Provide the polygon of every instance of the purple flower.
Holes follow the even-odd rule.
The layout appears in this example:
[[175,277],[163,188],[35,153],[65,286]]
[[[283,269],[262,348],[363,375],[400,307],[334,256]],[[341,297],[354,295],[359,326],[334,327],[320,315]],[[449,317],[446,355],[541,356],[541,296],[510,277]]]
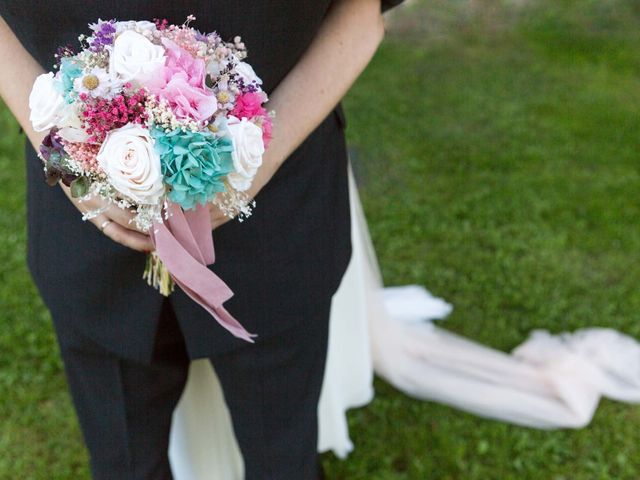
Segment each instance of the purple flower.
[[42,156],[47,162],[50,158],[52,153],[57,153],[61,158],[64,154],[64,147],[58,134],[56,129],[52,129],[49,133],[43,140],[41,145],[39,149]]
[[92,52],[101,52],[105,47],[113,44],[116,31],[115,20],[103,21],[99,20],[98,23],[91,26],[94,31],[94,34],[89,43],[89,47]]
[[42,156],[45,161],[45,178],[47,183],[51,186],[55,186],[60,179],[65,185],[70,186],[73,181],[77,178],[77,175],[65,168],[65,158],[66,154],[61,139],[58,135],[56,129],[52,129],[48,135],[44,139],[39,149]]

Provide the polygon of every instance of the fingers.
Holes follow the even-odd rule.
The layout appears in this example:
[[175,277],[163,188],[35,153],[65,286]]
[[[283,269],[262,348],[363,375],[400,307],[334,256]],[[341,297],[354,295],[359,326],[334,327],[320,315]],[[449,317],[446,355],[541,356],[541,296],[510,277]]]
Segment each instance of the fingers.
[[114,205],[111,205],[104,214],[111,220],[115,222],[124,228],[130,230],[145,234],[147,233],[138,228],[134,219],[134,213],[128,210],[125,210]]
[[155,249],[149,236],[130,229],[125,228],[114,221],[111,221],[102,228],[103,233],[114,241],[132,249],[142,252],[149,252]]
[[105,214],[98,216],[91,221],[102,233],[114,241],[132,249],[143,252],[149,252],[155,249],[149,236],[140,232],[125,228]]
[[212,215],[211,222],[211,226],[214,230],[223,224],[227,222],[225,221],[228,220],[228,217],[220,216],[213,217]]
[[[134,220],[134,213],[128,210],[122,209],[115,205],[110,205],[103,214],[95,218],[105,215],[110,219],[124,228],[144,234],[146,233],[139,229]],[[71,197],[70,189],[60,182],[61,187],[67,196],[80,212],[84,213],[102,209],[105,205],[105,201],[97,196],[82,200]],[[96,222],[92,222],[98,226],[100,225]]]
[[[97,216],[90,221],[108,237],[120,244],[138,251],[145,252],[153,251],[154,247],[149,236],[140,230],[133,221],[134,215],[132,212],[124,210],[112,204],[104,213]],[[104,203],[98,198],[92,198],[87,201],[81,202],[71,196],[69,188],[60,183],[63,190],[68,197],[80,212],[85,213],[88,211],[99,209]]]
[[230,220],[230,217],[224,214],[220,208],[213,204],[209,204],[209,209],[211,224],[212,229],[214,230],[222,225],[226,223]]

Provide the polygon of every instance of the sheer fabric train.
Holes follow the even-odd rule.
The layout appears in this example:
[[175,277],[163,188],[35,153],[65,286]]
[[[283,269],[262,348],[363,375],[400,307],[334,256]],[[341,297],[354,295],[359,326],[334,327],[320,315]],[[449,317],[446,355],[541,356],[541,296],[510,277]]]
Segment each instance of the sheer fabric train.
[[[350,174],[353,256],[341,285],[333,300],[327,365],[319,407],[319,451],[332,451],[343,459],[353,449],[348,430],[346,410],[367,404],[373,397],[373,371],[406,394],[419,399],[440,402],[481,416],[534,428],[581,428],[589,423],[602,396],[625,402],[640,403],[640,342],[611,329],[589,328],[553,336],[545,331],[534,331],[529,339],[509,354],[485,347],[434,325],[431,320],[445,318],[453,308],[418,285],[384,288],[354,180]],[[198,359],[192,363],[185,392],[174,414],[169,453],[175,478],[179,480],[238,480],[243,478],[243,464],[219,382],[209,362]]]

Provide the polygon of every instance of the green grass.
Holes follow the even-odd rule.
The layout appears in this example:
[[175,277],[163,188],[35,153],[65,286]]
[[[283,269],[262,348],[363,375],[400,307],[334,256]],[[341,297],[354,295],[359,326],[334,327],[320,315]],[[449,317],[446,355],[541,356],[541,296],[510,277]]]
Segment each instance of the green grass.
[[25,187],[23,139],[14,120],[7,110],[2,108],[0,116],[0,130],[4,133],[0,138],[0,273],[0,479],[73,479],[88,478],[85,453],[66,387],[50,318],[39,297],[26,269],[25,248]]
[[[394,17],[393,29],[374,61],[348,97],[349,133],[366,213],[387,284],[421,283],[456,306],[446,327],[499,349],[509,350],[521,342],[532,328],[545,328],[555,332],[593,325],[610,326],[640,338],[640,236],[638,194],[640,187],[640,14],[631,2],[561,2],[491,10],[487,1],[474,13],[461,2],[423,2]],[[479,419],[443,406],[413,401],[379,381],[374,403],[349,415],[356,450],[346,463],[328,458],[331,479],[640,479],[640,408],[604,402],[591,426],[581,431],[542,432]]]
[[[640,9],[633,0],[503,2],[446,0],[429,0],[411,6],[393,16],[387,40],[345,101],[349,120],[348,135],[375,246],[387,284],[421,283],[456,306],[445,327],[492,346],[507,351],[523,341],[530,330],[542,327],[556,332],[594,325],[612,327],[640,338],[640,234],[638,194],[640,187]],[[443,406],[408,399],[378,380],[376,399],[367,407],[350,412],[349,421],[356,449],[346,462],[324,456],[330,479],[575,480],[635,480],[640,477],[640,408],[604,401],[590,426],[580,431],[543,432],[481,419]],[[24,253],[24,186],[21,140],[10,116],[3,110],[0,120],[4,134],[0,140],[0,283],[1,324],[0,335],[0,479],[87,479],[86,457],[64,383],[62,369],[49,319],[26,272]]]

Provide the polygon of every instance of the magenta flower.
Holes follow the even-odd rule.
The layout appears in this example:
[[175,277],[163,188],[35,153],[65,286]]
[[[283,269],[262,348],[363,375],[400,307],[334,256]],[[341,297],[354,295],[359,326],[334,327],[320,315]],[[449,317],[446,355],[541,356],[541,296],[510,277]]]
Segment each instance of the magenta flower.
[[230,114],[238,119],[246,118],[250,120],[259,117],[255,123],[262,127],[263,135],[263,141],[266,149],[272,137],[272,121],[262,104],[265,100],[265,95],[261,92],[248,92],[237,97],[236,104]]
[[250,119],[256,116],[266,116],[266,110],[261,106],[264,101],[264,97],[261,93],[253,92],[248,93],[245,93],[237,97],[236,104],[230,114],[240,119],[245,118]]
[[146,97],[144,90],[139,90],[129,95],[118,95],[111,99],[100,98],[98,99],[91,99],[87,94],[83,93],[79,94],[80,99],[85,103],[82,113],[83,128],[89,134],[88,143],[99,143],[103,142],[107,134],[112,130],[123,126],[129,123],[145,124],[147,117],[147,113],[144,108]]

